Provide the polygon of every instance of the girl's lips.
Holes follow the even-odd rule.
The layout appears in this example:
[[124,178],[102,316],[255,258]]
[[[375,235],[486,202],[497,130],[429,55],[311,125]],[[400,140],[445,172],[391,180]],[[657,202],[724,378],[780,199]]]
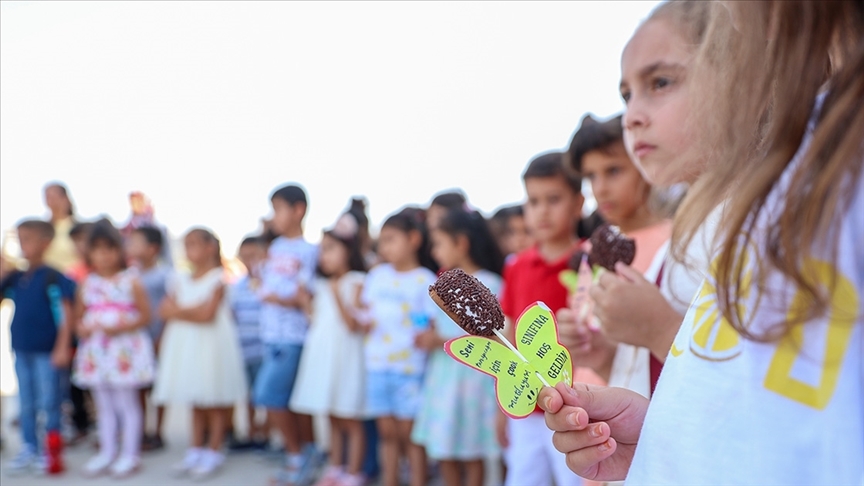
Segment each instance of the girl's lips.
[[635,144],[633,151],[634,155],[640,159],[652,152],[656,149],[656,146],[645,143],[639,143]]

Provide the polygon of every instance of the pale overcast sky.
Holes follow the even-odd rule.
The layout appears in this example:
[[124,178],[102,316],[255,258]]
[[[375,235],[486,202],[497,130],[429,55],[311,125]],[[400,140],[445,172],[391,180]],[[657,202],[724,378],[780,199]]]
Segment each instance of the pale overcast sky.
[[657,2],[404,2],[363,3],[237,2],[1,2],[0,7],[0,224],[6,230],[25,216],[45,216],[40,190],[47,181],[62,180],[69,186],[80,217],[88,219],[105,213],[121,224],[128,215],[127,193],[141,189],[153,199],[158,219],[177,237],[192,225],[208,225],[220,235],[230,256],[243,236],[258,229],[258,220],[269,213],[269,193],[282,182],[297,181],[307,186],[311,201],[306,237],[317,241],[322,227],[332,223],[353,194],[368,196],[373,226],[406,203],[426,204],[435,192],[452,187],[463,187],[473,205],[487,213],[501,205],[522,200],[521,170],[534,154],[564,146],[585,112],[609,117],[623,108],[617,92],[620,53],[631,33]]

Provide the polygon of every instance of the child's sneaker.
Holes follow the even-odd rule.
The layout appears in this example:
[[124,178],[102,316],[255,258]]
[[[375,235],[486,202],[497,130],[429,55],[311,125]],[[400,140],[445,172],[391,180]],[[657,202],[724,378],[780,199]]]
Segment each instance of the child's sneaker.
[[111,465],[110,470],[112,477],[116,479],[121,479],[130,476],[139,469],[140,462],[137,458],[129,456],[123,456]]
[[271,477],[269,482],[270,486],[304,486],[310,482],[311,476],[308,472],[304,479],[304,469],[311,469],[306,467],[309,463],[306,457],[300,454],[289,454],[285,459],[284,467],[279,470],[275,476]]
[[98,454],[90,459],[85,465],[82,470],[82,474],[86,477],[91,478],[96,477],[104,473],[108,469],[112,462],[113,458],[106,455]]
[[6,474],[10,476],[21,476],[30,473],[32,468],[36,465],[38,457],[36,453],[29,447],[25,445],[13,459],[7,463],[3,469]]
[[201,457],[197,464],[190,472],[191,478],[195,480],[202,480],[210,477],[221,467],[224,462],[225,457],[222,453],[212,450],[206,449],[201,453]]
[[341,477],[344,473],[343,468],[338,466],[333,466],[331,465],[326,467],[322,475],[315,484],[315,486],[337,486]]
[[362,474],[348,474],[346,473],[341,476],[335,486],[364,486],[366,483],[366,477]]
[[186,475],[197,466],[202,457],[205,450],[201,448],[189,448],[187,451],[182,461],[177,463],[172,466],[172,472],[175,477],[182,477]]

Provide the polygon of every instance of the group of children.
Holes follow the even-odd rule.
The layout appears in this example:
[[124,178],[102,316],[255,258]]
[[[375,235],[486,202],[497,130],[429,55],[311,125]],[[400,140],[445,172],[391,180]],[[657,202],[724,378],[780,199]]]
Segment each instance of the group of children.
[[[320,486],[365,485],[363,461],[371,455],[381,460],[381,485],[426,484],[433,461],[446,485],[484,485],[485,460],[503,454],[505,485],[583,483],[577,475],[599,480],[722,482],[797,480],[771,448],[788,447],[771,439],[785,434],[791,445],[818,436],[819,422],[840,433],[843,415],[852,434],[836,460],[816,454],[819,463],[837,466],[806,475],[807,481],[834,477],[837,483],[861,477],[860,351],[853,344],[860,341],[860,217],[835,218],[834,247],[818,243],[819,260],[810,256],[786,233],[795,219],[765,220],[795,201],[777,194],[773,179],[765,179],[748,206],[735,207],[705,174],[727,177],[725,189],[747,182],[711,167],[703,160],[681,158],[697,149],[688,124],[690,63],[706,32],[710,7],[697,2],[670,2],[660,6],[635,34],[622,55],[621,93],[627,107],[625,115],[603,122],[586,115],[564,152],[550,151],[531,159],[522,175],[527,199],[487,220],[456,193],[438,195],[427,210],[408,206],[388,216],[373,243],[363,205],[355,201],[314,246],[303,238],[308,195],[297,185],[282,186],[271,195],[273,218],[264,234],[244,240],[237,254],[249,273],[232,284],[226,283],[218,238],[206,229],[193,229],[183,239],[190,273],[157,272],[159,230],[140,228],[125,242],[109,222],[90,227],[84,248],[88,272],[78,287],[43,262],[56,227],[42,221],[24,221],[18,228],[22,252],[31,267],[25,272],[4,270],[3,293],[17,303],[11,331],[21,398],[21,424],[25,446],[15,461],[23,465],[43,461],[35,424],[36,408],[46,411],[46,449],[56,449],[60,398],[53,369],[68,366],[75,337],[72,383],[90,390],[96,404],[100,451],[83,467],[86,474],[128,475],[138,467],[143,428],[141,397],[148,394],[154,404],[183,404],[193,409],[191,446],[174,471],[203,479],[222,466],[224,437],[231,428],[231,407],[248,397],[251,441],[266,441],[274,431],[281,438],[287,457],[271,483],[285,485],[310,484],[315,473],[313,416],[329,416],[329,460],[315,483]],[[464,334],[427,296],[438,272],[457,267],[475,276],[499,296],[509,336],[523,308],[542,300],[558,316],[559,336],[576,363],[574,388],[543,389],[538,403],[543,409],[522,420],[510,419],[498,410],[491,379],[450,359],[442,350],[446,340]],[[634,260],[593,278],[589,313],[575,312],[573,274],[597,219],[611,224],[637,243]],[[700,221],[671,221],[680,197],[662,188],[680,183],[691,185],[683,214],[700,214]],[[599,218],[582,219],[582,179],[590,182]],[[747,426],[765,431],[764,448],[745,458]],[[796,280],[795,292],[777,292],[769,303],[758,297],[787,280]],[[827,336],[807,339],[799,327],[810,318]],[[711,446],[740,459],[737,468],[711,458]],[[830,137],[806,137],[834,161]],[[850,188],[860,187],[860,135],[853,169]],[[783,182],[809,194],[820,189],[797,177]],[[815,103],[830,112],[845,109],[824,93]],[[808,135],[817,129],[809,109],[798,114]],[[838,91],[862,84],[853,76],[836,80]],[[846,203],[860,207],[860,191],[849,190]],[[698,204],[696,190],[712,195],[712,206]],[[267,408],[267,424],[256,423],[255,407]],[[822,166],[800,154],[794,167]],[[723,207],[742,216],[720,224]],[[753,146],[742,141],[739,154],[753,157]],[[751,19],[738,16],[735,28],[744,32]],[[819,221],[807,219],[809,245]],[[847,413],[819,414],[833,403]],[[373,441],[364,425],[370,418],[376,426]],[[718,407],[753,409],[731,412],[729,420]],[[802,262],[784,260],[786,251],[802,257]],[[850,277],[834,264],[840,257]],[[769,214],[755,211],[768,201]],[[853,109],[847,120],[862,121]],[[755,261],[761,253],[771,266]]]
[[[192,409],[191,446],[173,471],[203,479],[223,464],[226,433],[233,429],[233,405],[248,399],[249,442],[266,445],[272,432],[280,438],[286,453],[284,465],[273,478],[273,484],[310,484],[316,471],[312,415],[329,416],[329,460],[317,482],[322,486],[365,484],[364,461],[370,454],[379,458],[382,484],[426,484],[431,459],[448,485],[484,485],[485,461],[505,453],[507,485],[555,479],[560,485],[577,482],[552,446],[551,437],[539,414],[520,422],[508,419],[498,411],[491,379],[455,362],[443,352],[443,342],[464,333],[427,295],[439,271],[458,267],[476,276],[498,296],[511,325],[525,307],[540,299],[556,310],[567,308],[569,260],[584,245],[580,175],[568,167],[566,153],[549,152],[532,159],[523,175],[528,202],[502,209],[489,220],[469,207],[461,192],[436,195],[428,209],[405,207],[386,219],[373,243],[363,203],[358,200],[323,233],[318,246],[304,240],[303,223],[308,203],[306,192],[296,184],[279,187],[271,196],[273,216],[262,234],[244,239],[237,254],[248,273],[228,284],[218,238],[205,228],[194,228],[183,237],[188,272],[176,272],[163,262],[163,231],[147,225],[132,229],[125,238],[106,219],[87,226],[78,243],[87,268],[75,292],[73,283],[41,262],[54,232],[51,223],[27,220],[19,225],[20,244],[31,269],[4,277],[4,291],[18,306],[12,330],[17,363],[23,365],[27,350],[15,340],[35,330],[22,328],[27,307],[16,289],[39,272],[55,272],[64,290],[60,301],[65,308],[42,336],[60,351],[77,341],[71,382],[91,392],[97,412],[99,453],[83,466],[83,474],[125,476],[139,468],[141,448],[160,448],[164,405],[183,405]],[[648,209],[648,186],[624,154],[619,121],[592,124],[587,117],[573,141],[582,147],[583,172],[594,187],[601,216],[634,235],[646,234],[636,259],[646,268],[668,236],[668,222]],[[12,465],[21,468],[40,457],[34,428],[22,418],[35,416],[35,404],[26,393],[26,373],[19,373],[23,401],[34,406],[21,412],[26,447]],[[143,415],[148,401],[158,406],[155,434],[145,434]],[[376,438],[371,442],[363,422],[374,419]],[[266,408],[266,423],[258,420],[257,408]],[[602,380],[585,369],[582,378]],[[62,355],[54,361],[58,367],[70,359]],[[57,430],[57,417],[46,429]]]

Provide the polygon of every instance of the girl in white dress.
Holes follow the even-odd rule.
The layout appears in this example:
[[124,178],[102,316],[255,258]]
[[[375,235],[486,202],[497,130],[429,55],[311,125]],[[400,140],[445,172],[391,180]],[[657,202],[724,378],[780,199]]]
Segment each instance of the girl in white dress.
[[[126,269],[120,233],[107,221],[99,221],[94,227],[89,237],[87,259],[92,271],[82,285],[76,304],[76,331],[80,340],[74,364],[72,381],[79,387],[90,390],[96,405],[100,452],[84,466],[84,474],[91,477],[101,474],[109,468],[115,478],[127,476],[138,468],[141,436],[143,430],[142,413],[137,390],[152,383],[154,371],[154,358],[150,338],[145,329],[150,319],[150,307],[146,292],[135,276]],[[118,431],[123,443],[118,447]]]
[[[186,256],[193,268],[192,273],[180,273],[169,284],[168,295],[160,307],[160,314],[166,324],[159,355],[159,367],[153,394],[155,402],[192,406],[192,446],[182,461],[173,470],[179,475],[189,474],[195,478],[203,478],[215,472],[224,462],[222,444],[231,407],[244,398],[247,389],[241,352],[234,328],[233,318],[225,294],[224,273],[221,263],[219,240],[206,229],[193,229],[185,237]],[[210,439],[205,446],[205,432]]]
[[365,387],[364,327],[355,317],[365,276],[365,265],[358,236],[358,221],[350,212],[341,217],[333,229],[325,231],[321,242],[319,256],[319,276],[315,284],[311,326],[304,348],[290,408],[297,413],[330,415],[330,463],[316,486],[358,486],[364,483],[361,469],[365,451],[365,440],[362,419],[364,415]]

